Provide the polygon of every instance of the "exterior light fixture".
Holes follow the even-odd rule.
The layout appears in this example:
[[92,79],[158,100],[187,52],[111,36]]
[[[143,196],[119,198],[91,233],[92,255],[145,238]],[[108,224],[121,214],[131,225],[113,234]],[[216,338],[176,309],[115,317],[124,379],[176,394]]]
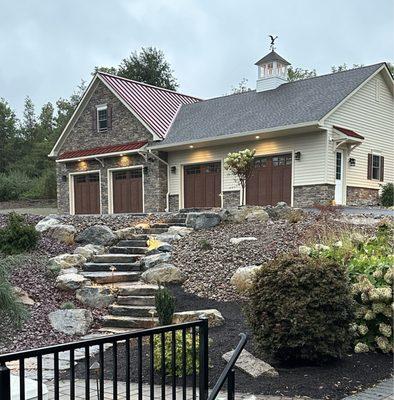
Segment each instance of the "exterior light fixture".
[[194,145],[190,145],[189,148],[192,148],[190,149],[194,148]]
[[81,162],[83,160],[79,159],[78,158],[78,162]]
[[349,158],[349,166],[356,166],[356,159],[354,158]]
[[123,157],[125,155],[122,153],[118,156]]
[[176,174],[176,166],[171,166],[171,172],[172,174]]
[[299,161],[300,159],[301,161],[301,153],[302,152],[299,151],[295,152],[295,160]]
[[256,139],[260,139],[260,136],[258,135],[255,136]]
[[62,180],[63,182],[67,182],[67,175],[62,175]]

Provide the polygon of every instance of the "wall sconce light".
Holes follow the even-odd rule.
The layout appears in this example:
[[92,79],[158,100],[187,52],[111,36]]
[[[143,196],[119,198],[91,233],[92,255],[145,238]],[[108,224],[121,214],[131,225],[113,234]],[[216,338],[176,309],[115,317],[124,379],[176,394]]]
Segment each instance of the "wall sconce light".
[[172,174],[176,174],[176,166],[171,166],[171,172]]
[[295,160],[299,161],[300,159],[301,161],[301,153],[302,152],[299,151],[295,152]]
[[67,182],[67,178],[68,179],[67,175],[62,175],[62,176],[61,180],[62,178],[62,182]]
[[349,158],[349,166],[356,166],[356,159],[354,158]]
[[146,166],[144,166],[143,169],[144,174],[147,174],[148,172],[148,167]]

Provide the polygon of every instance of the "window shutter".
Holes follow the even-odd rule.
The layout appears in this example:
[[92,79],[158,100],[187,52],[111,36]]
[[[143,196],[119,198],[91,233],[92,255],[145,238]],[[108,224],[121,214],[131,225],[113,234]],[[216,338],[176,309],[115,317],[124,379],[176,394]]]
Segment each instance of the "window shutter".
[[111,130],[112,128],[112,106],[110,103],[107,107],[107,124],[108,130]]
[[91,111],[92,117],[92,130],[93,132],[97,132],[97,111],[95,107],[93,107]]
[[372,155],[370,152],[368,155],[368,162],[367,175],[367,179],[370,180],[372,179]]
[[384,158],[382,155],[380,158],[380,181],[384,181]]

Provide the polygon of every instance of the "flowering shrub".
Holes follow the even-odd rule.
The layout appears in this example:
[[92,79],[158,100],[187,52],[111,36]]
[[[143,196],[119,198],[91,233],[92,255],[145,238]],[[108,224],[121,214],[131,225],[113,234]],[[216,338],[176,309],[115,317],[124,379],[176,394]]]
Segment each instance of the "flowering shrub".
[[353,304],[351,291],[345,268],[334,261],[326,258],[318,258],[288,255],[265,264],[256,272],[254,282],[249,294],[249,301],[245,311],[256,341],[261,351],[267,355],[283,361],[298,360],[322,360],[341,357],[349,348],[352,336],[348,326],[353,320]]

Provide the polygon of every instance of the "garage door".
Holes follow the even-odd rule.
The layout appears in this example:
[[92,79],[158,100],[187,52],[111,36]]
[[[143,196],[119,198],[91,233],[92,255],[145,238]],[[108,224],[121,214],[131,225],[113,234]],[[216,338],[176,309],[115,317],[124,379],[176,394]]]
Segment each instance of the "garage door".
[[185,166],[184,169],[184,208],[202,208],[221,207],[221,199],[220,195],[221,191],[221,164],[219,163],[210,163]]
[[92,174],[75,175],[73,179],[74,179],[74,208],[75,214],[100,214],[100,198],[99,177],[99,173],[90,173]]
[[113,172],[113,213],[139,213],[143,212],[142,183],[142,168],[137,168],[135,169],[117,171]]
[[291,203],[291,186],[292,164],[292,155],[290,154],[277,155],[255,158],[255,168],[247,184],[246,200],[248,205],[276,205],[278,202],[283,201],[290,205]]

